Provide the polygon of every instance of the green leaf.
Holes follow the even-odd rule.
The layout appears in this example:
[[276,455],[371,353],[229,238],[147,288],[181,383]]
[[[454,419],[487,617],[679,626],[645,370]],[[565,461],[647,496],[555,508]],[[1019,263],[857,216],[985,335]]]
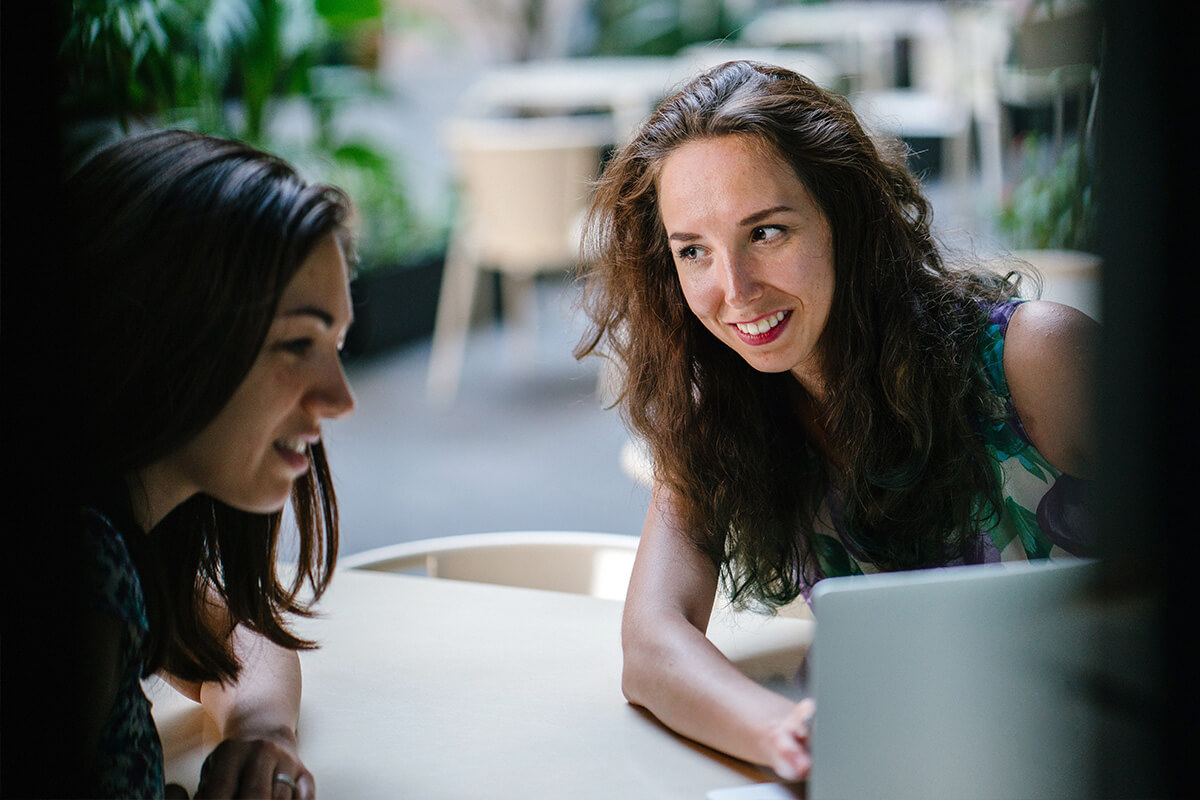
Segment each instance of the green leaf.
[[340,32],[368,22],[374,22],[382,19],[384,8],[381,0],[316,0],[315,5],[316,12],[331,28]]

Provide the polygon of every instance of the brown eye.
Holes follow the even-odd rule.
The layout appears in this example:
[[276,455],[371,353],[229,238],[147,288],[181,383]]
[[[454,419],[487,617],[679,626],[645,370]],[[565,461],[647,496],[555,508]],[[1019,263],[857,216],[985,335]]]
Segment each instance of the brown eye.
[[305,356],[309,354],[313,347],[313,340],[307,337],[284,341],[280,346],[285,351],[298,356]]
[[781,234],[784,230],[782,226],[768,225],[770,226],[759,226],[753,229],[752,234],[752,241],[767,241],[775,238]]

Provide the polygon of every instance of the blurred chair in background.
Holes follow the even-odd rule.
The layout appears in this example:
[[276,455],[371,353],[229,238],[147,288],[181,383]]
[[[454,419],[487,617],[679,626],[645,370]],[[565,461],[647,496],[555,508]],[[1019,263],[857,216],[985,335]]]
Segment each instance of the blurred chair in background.
[[903,42],[915,39],[944,25],[946,10],[943,4],[926,0],[833,0],[829,2],[784,5],[765,11],[744,26],[738,39],[747,46],[799,48],[816,51],[831,59],[838,66],[843,93],[886,90],[905,83],[897,70],[899,48]]
[[[743,43],[825,53],[836,66],[838,88],[850,98],[863,123],[875,133],[909,140],[932,140],[940,144],[939,168],[950,182],[956,207],[965,206],[970,173],[976,85],[980,74],[993,75],[994,66],[980,67],[980,61],[990,55],[974,42],[964,43],[958,8],[935,2],[896,0],[865,2],[858,0],[836,0],[826,3],[785,6],[767,11],[748,24],[740,35]],[[977,128],[989,144],[979,148],[990,192],[998,199],[1002,182],[994,137],[995,125]],[[994,108],[994,101],[982,107]]]
[[544,117],[577,115],[583,112],[597,112],[611,116],[615,143],[627,141],[637,127],[686,75],[686,65],[674,56],[590,56],[578,58],[555,58],[496,65],[489,69],[468,87],[462,99],[463,112],[472,116]]
[[460,198],[458,214],[449,245],[434,329],[427,387],[431,404],[448,405],[457,395],[468,331],[472,320],[477,286],[483,272],[500,273],[504,322],[516,321],[524,335],[523,356],[530,361],[535,327],[534,283],[539,274],[564,271],[574,266],[578,258],[579,228],[604,151],[614,137],[611,118],[597,114],[565,117],[505,118],[454,118],[447,127],[447,142],[451,151]]
[[571,531],[516,531],[457,535],[402,543],[355,554],[339,560],[339,567],[386,572],[424,573],[427,577],[486,583],[580,594],[618,600],[624,599],[639,539],[633,535]]
[[733,60],[747,60],[771,64],[786,68],[805,76],[823,88],[836,90],[842,77],[838,65],[829,57],[811,49],[788,47],[757,47],[721,41],[688,46],[679,51],[678,57],[683,66],[682,71],[689,78],[705,70]]
[[[1067,121],[1065,115],[1068,99],[1075,99],[1078,110],[1078,128],[1084,128],[1093,107],[1097,86],[1101,44],[1099,17],[1094,4],[1077,0],[1065,0],[1051,8],[1035,5],[1024,18],[1010,21],[1010,49],[998,71],[997,82],[998,101],[1006,107],[1017,109],[1049,108],[1053,115],[1054,150],[1061,150]],[[1010,133],[1008,124],[1002,116],[1006,136]]]
[[[624,601],[640,538],[631,535],[581,531],[506,531],[456,535],[404,542],[358,553],[339,559],[339,569],[357,569],[570,593]],[[778,616],[799,619],[813,619],[805,598],[801,597],[776,611]]]

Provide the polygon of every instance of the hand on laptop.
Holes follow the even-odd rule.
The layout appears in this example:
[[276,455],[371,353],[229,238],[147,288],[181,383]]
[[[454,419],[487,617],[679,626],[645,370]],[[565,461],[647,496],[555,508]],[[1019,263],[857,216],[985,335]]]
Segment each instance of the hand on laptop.
[[815,699],[807,698],[797,703],[791,713],[780,721],[767,732],[767,751],[772,753],[771,766],[780,777],[786,780],[799,780],[807,777],[811,764],[808,743],[816,707]]

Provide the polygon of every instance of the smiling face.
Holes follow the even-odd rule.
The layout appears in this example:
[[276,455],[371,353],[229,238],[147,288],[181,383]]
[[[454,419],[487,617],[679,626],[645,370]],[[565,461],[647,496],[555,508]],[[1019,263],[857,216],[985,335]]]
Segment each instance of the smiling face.
[[760,372],[791,371],[810,392],[820,396],[823,387],[817,345],[829,315],[834,293],[834,259],[832,233],[828,220],[790,166],[757,141],[740,135],[690,141],[665,158],[658,181],[659,208],[681,287],[689,307],[706,328]]
[[353,409],[354,401],[341,366],[339,351],[352,318],[346,262],[334,234],[328,234],[316,246],[284,290],[266,338],[250,370],[218,415],[190,442],[139,473],[151,507],[143,520],[147,531],[173,507],[199,491],[243,511],[266,513],[280,510],[289,498],[294,481],[310,467],[309,446],[320,440],[322,420],[344,416]]

